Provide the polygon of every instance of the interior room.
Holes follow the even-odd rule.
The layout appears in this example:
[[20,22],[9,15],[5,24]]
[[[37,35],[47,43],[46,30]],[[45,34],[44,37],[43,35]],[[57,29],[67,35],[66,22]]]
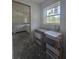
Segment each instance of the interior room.
[[13,0],[12,3],[12,58],[15,59],[66,59],[66,0]]

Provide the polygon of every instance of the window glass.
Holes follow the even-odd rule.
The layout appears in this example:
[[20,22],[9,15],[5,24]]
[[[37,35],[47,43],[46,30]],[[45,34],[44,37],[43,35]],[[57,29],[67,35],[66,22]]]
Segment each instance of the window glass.
[[44,24],[60,24],[60,5],[58,4],[56,5],[51,5],[50,7],[46,8],[45,7],[44,14]]
[[60,6],[58,6],[58,14],[60,14]]
[[47,10],[47,16],[50,16],[51,14],[51,9]]

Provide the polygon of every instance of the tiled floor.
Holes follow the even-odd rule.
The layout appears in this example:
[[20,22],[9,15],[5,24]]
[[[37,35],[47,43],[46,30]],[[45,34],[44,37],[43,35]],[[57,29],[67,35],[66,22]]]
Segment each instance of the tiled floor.
[[45,59],[42,57],[44,57],[41,53],[41,48],[37,46],[26,32],[21,32],[23,33],[19,33],[13,34],[13,59]]

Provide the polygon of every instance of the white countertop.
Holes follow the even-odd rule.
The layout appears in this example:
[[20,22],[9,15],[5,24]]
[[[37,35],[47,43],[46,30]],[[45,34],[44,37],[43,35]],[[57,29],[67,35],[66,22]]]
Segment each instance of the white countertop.
[[51,31],[43,29],[38,29],[38,30],[43,32],[48,35],[52,36],[57,37],[62,34],[59,32]]

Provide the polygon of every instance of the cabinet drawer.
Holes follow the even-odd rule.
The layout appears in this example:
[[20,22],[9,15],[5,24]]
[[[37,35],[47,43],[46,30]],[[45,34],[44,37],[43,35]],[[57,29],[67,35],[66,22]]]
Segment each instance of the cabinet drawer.
[[46,44],[46,50],[50,50],[51,51],[58,56],[59,56],[59,50],[56,49],[48,44]]
[[58,59],[58,56],[57,56],[48,49],[47,48],[46,52],[49,56],[49,58],[54,59]]
[[46,43],[47,43],[55,48],[59,48],[60,46],[59,42],[58,41],[47,38],[46,39]]

